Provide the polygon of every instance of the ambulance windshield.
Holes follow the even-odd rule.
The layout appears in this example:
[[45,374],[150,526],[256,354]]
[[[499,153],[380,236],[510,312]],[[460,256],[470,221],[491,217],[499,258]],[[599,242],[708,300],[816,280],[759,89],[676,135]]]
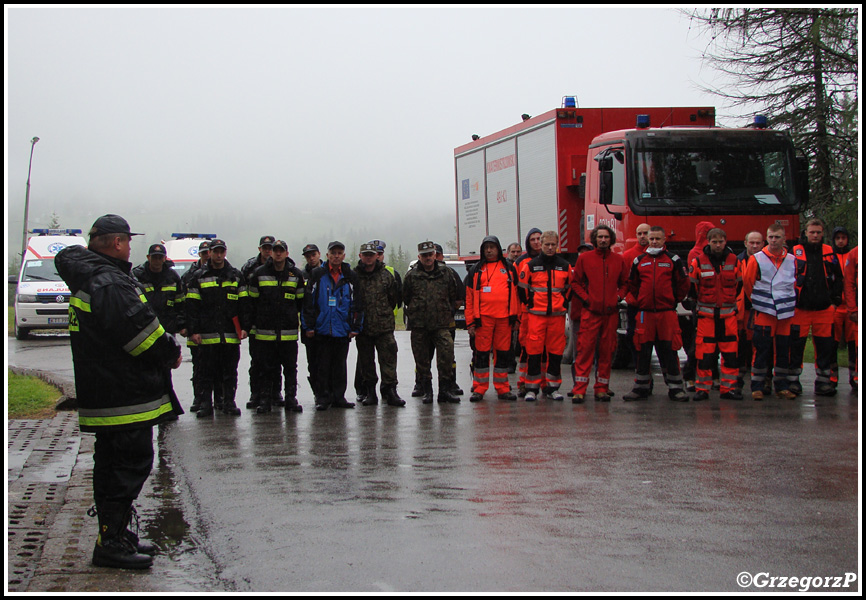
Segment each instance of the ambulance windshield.
[[26,260],[22,275],[21,281],[27,282],[48,281],[63,281],[57,271],[53,258],[50,259]]

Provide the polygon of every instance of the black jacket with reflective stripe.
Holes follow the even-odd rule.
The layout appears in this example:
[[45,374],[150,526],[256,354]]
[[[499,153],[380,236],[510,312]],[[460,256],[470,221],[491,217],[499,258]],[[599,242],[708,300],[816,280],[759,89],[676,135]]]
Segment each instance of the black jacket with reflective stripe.
[[176,418],[171,401],[173,395],[170,371],[180,355],[180,347],[173,337],[165,332],[156,315],[140,297],[140,289],[130,275],[130,263],[107,256],[80,246],[69,246],[57,254],[55,261],[58,271],[70,289],[69,328],[74,367],[80,426],[83,431],[137,428]]

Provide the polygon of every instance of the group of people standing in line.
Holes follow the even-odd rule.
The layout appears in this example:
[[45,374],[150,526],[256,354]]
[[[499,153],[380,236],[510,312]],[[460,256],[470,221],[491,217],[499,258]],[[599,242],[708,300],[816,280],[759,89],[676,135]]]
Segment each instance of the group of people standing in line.
[[[697,339],[686,366],[695,368],[695,401],[708,399],[721,352],[720,397],[739,401],[750,364],[752,399],[761,400],[774,389],[782,399],[799,396],[803,354],[810,328],[815,346],[815,395],[834,395],[838,384],[837,342],[849,344],[849,384],[857,386],[858,248],[848,249],[848,231],[836,228],[831,245],[823,244],[824,224],[817,218],[808,221],[799,244],[787,251],[783,226],[771,225],[764,236],[756,231],[745,236],[746,250],[737,257],[727,246],[726,233],[707,222],[698,225],[699,240],[687,262],[666,249],[664,228],[642,224],[636,230],[638,243],[621,254],[613,251],[616,233],[605,225],[596,226],[573,266],[558,253],[558,233],[530,229],[524,253],[516,242],[504,253],[496,236],[483,238],[479,258],[463,281],[444,262],[440,247],[426,240],[418,245],[418,261],[403,278],[383,262],[384,242],[363,243],[355,269],[345,262],[345,244],[330,242],[324,262],[316,245],[304,246],[302,268],[289,257],[287,242],[263,235],[258,253],[238,270],[226,260],[227,244],[220,238],[201,243],[198,261],[181,279],[167,261],[165,245],[151,244],[145,263],[133,269],[129,259],[132,233],[125,218],[105,214],[92,225],[88,247],[69,246],[57,254],[54,264],[71,291],[69,323],[81,431],[95,433],[93,489],[99,532],[93,554],[94,565],[121,568],[149,568],[156,548],[133,532],[134,503],[153,466],[153,426],[184,414],[173,388],[170,373],[181,365],[181,349],[174,334],[186,336],[193,356],[194,413],[207,418],[216,410],[240,415],[235,399],[241,340],[250,338],[250,407],[263,414],[279,403],[289,412],[302,412],[297,396],[298,341],[306,346],[310,383],[318,410],[356,405],[346,400],[348,347],[354,337],[359,351],[355,385],[363,405],[377,404],[375,355],[379,361],[381,397],[391,406],[405,406],[397,392],[395,314],[404,306],[416,367],[416,392],[425,404],[434,402],[431,362],[437,356],[438,402],[460,402],[454,359],[454,312],[465,299],[466,322],[473,348],[471,401],[482,401],[491,379],[499,399],[535,401],[541,393],[556,401],[563,401],[561,366],[568,310],[578,330],[572,402],[585,402],[592,366],[596,365],[594,401],[607,403],[614,394],[609,386],[621,302],[627,305],[636,366],[635,384],[624,400],[641,400],[651,395],[650,357],[655,346],[672,401],[689,401],[677,353],[683,343],[676,304],[694,308]],[[508,361],[515,329],[521,346],[518,394],[511,392]]]

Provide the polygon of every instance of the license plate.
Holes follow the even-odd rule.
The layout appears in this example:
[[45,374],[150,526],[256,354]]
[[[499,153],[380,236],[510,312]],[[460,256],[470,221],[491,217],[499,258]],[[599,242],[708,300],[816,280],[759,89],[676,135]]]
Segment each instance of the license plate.
[[49,324],[66,325],[68,325],[68,318],[49,318],[48,321]]

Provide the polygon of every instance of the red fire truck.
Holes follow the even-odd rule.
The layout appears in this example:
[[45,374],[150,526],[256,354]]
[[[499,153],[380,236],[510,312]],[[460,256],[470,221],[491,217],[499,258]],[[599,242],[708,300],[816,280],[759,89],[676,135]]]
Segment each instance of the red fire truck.
[[729,241],[742,240],[751,229],[763,230],[774,221],[784,225],[791,241],[799,236],[798,214],[807,196],[804,160],[795,158],[794,147],[787,133],[767,129],[759,121],[744,129],[715,128],[715,110],[710,107],[670,108],[576,108],[568,97],[561,107],[460,147],[454,150],[458,254],[462,260],[475,260],[485,235],[497,235],[503,243],[523,242],[527,231],[533,227],[560,232],[560,251],[572,258],[596,224],[605,223],[616,229],[619,251],[635,243],[634,229],[643,222],[665,226],[670,248],[687,252],[694,244],[695,224],[707,219],[727,230]]
[[641,222],[666,227],[668,248],[685,257],[695,243],[695,227],[699,221],[710,221],[726,230],[730,246],[742,248],[745,235],[751,230],[765,231],[768,225],[777,221],[785,226],[790,241],[799,237],[799,214],[808,196],[805,158],[797,157],[788,133],[766,129],[766,121],[758,118],[749,127],[733,129],[716,127],[714,107],[646,108],[578,108],[573,97],[566,97],[560,107],[488,136],[478,138],[454,150],[458,256],[463,260],[476,260],[483,237],[496,234],[504,246],[515,241],[522,243],[531,227],[559,232],[561,252],[573,263],[578,246],[588,240],[592,229],[603,222],[616,230],[618,252],[636,243],[635,229]]

